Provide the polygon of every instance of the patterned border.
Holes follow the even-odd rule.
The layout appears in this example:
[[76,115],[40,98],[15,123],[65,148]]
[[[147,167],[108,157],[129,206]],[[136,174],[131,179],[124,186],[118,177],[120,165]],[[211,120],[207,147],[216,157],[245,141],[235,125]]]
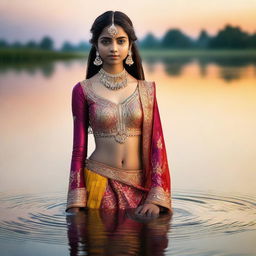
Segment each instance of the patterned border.
[[95,160],[90,159],[86,159],[85,162],[85,167],[98,174],[108,178],[122,182],[128,185],[130,185],[142,190],[147,191],[149,190],[142,187],[143,175],[143,170],[139,169],[130,169],[116,168],[97,161]]
[[145,201],[145,203],[151,203],[159,205],[168,208],[171,212],[171,200],[170,193],[165,192],[162,187],[153,187],[149,192],[147,197]]
[[76,207],[86,207],[87,197],[87,193],[86,188],[78,188],[77,189],[69,190],[68,192],[67,201],[66,212],[69,208]]

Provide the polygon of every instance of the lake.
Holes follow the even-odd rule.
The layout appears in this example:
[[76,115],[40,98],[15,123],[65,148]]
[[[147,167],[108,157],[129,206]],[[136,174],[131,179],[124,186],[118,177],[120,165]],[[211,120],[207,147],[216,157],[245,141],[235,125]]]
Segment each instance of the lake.
[[[172,195],[174,215],[170,216],[165,214],[151,221],[135,220],[132,210],[113,212],[85,211],[75,215],[65,213],[66,198],[72,149],[73,122],[71,110],[71,93],[74,85],[85,78],[86,60],[82,59],[31,65],[1,66],[0,95],[1,159],[0,188],[0,244],[2,256],[11,255],[180,255],[207,255],[230,256],[241,255],[252,256],[256,254],[256,196],[255,192],[256,170],[256,59],[237,57],[208,58],[184,57],[175,57],[171,58],[145,58],[143,63],[146,80],[156,81],[156,92],[165,141],[171,175]],[[93,135],[89,134],[88,155],[92,153],[95,147]]]

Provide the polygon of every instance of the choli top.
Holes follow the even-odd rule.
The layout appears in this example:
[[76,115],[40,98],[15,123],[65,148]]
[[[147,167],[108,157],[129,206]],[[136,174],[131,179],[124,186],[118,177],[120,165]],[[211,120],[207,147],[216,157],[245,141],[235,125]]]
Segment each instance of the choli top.
[[142,130],[143,116],[142,108],[139,95],[139,87],[138,83],[134,92],[128,96],[125,100],[118,104],[115,103],[95,93],[92,87],[92,84],[90,80],[87,79],[80,82],[87,100],[89,113],[89,129],[88,133],[93,133],[95,137],[114,137],[115,140],[120,143],[125,143],[127,136],[133,136],[140,135]]

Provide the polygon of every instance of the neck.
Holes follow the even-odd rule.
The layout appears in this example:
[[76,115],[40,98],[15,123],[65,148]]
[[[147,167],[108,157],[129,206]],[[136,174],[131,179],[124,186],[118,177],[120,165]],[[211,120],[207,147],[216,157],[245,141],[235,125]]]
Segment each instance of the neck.
[[111,74],[117,74],[122,72],[124,68],[123,64],[122,66],[116,65],[107,66],[109,65],[103,65],[102,67],[104,70],[105,71]]

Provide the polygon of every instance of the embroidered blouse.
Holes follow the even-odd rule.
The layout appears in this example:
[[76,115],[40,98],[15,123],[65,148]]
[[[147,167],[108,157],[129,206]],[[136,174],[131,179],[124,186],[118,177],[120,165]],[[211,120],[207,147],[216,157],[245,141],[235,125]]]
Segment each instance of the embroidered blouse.
[[[70,171],[70,175],[66,210],[72,207],[86,207],[86,190],[83,172],[87,155],[88,137],[90,125],[94,130],[96,136],[112,136],[121,143],[123,137],[125,141],[126,136],[135,135],[141,133],[142,137],[143,182],[143,186],[148,193],[145,203],[153,203],[163,207],[172,212],[171,201],[171,182],[164,138],[160,117],[156,96],[155,82],[148,82],[144,80],[140,80],[136,89],[125,101],[118,105],[95,94],[88,85],[85,80],[77,83],[73,88],[72,93],[72,112],[74,121],[73,125],[73,147]],[[120,137],[117,136],[120,131],[126,135]]]
[[85,80],[80,83],[87,97],[89,109],[89,121],[90,129],[89,133],[93,133],[95,137],[114,137],[115,140],[120,143],[124,143],[128,135],[129,136],[135,136],[141,134],[142,121],[142,108],[140,102],[138,90],[138,85],[133,93],[127,97],[124,101],[119,104],[113,102],[96,94],[93,89],[90,80],[86,84]]

